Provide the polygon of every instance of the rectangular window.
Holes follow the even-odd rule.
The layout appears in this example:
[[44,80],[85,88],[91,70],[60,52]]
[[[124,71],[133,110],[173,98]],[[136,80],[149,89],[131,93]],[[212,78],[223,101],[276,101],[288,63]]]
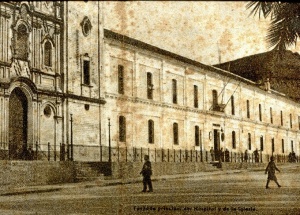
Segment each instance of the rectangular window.
[[213,102],[212,106],[213,104],[213,110],[217,110],[216,109],[218,106],[218,98],[217,91],[216,90],[212,90],[212,95],[213,99],[212,104]]
[[272,112],[272,108],[270,106],[270,121],[272,125],[273,123],[273,117]]
[[280,114],[281,120],[281,126],[283,126],[283,112],[281,110]]
[[262,121],[262,113],[261,104],[259,104],[259,121]]
[[231,99],[231,114],[234,115],[235,115],[235,106],[234,101],[234,97],[232,94]]
[[232,148],[235,149],[236,147],[236,135],[235,131],[232,131]]
[[197,108],[198,108],[198,86],[196,85],[194,85],[194,107]]
[[122,65],[118,65],[118,93],[120,94],[124,94],[124,66]]
[[126,142],[126,118],[123,116],[119,116],[119,141],[122,142]]
[[200,133],[199,126],[195,126],[195,146],[199,146],[200,144]]
[[177,104],[177,80],[173,79],[172,80],[172,95],[173,103],[176,104]]
[[246,101],[247,105],[247,118],[250,118],[250,105],[249,100]]
[[148,120],[148,142],[152,144],[154,143],[154,121],[152,120]]
[[263,136],[261,136],[260,139],[260,150],[263,151],[264,149],[264,143]]
[[292,114],[290,114],[290,128],[292,128],[292,123],[293,125],[292,118]]
[[83,79],[83,84],[88,85],[90,85],[90,62],[91,61],[83,60],[83,72],[84,78],[83,76],[84,81]]
[[173,123],[173,141],[174,145],[178,145],[179,143],[178,128],[178,123]]
[[294,150],[293,141],[291,141],[291,150],[293,153]]
[[282,139],[282,153],[284,153],[284,139]]
[[153,86],[152,77],[152,73],[148,72],[147,73],[147,98],[149,99],[153,99]]

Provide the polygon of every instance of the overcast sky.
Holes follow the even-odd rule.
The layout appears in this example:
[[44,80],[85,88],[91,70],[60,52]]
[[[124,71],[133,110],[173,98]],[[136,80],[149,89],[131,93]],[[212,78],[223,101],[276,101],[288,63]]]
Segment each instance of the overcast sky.
[[250,10],[246,10],[246,1],[231,2],[229,1],[147,1],[133,1],[125,2],[109,1],[104,3],[104,24],[106,28],[158,47],[197,61],[210,65],[228,61],[251,55],[269,51],[265,39],[268,21],[257,17],[249,16]]

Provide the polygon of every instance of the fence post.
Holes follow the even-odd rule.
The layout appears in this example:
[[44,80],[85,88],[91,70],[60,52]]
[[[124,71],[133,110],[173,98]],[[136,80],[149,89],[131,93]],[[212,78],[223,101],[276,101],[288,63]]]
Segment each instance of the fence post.
[[141,155],[141,162],[143,162],[142,150],[142,146],[141,148],[141,153],[140,151]]
[[50,161],[50,142],[48,142],[48,161]]
[[125,160],[127,163],[127,145],[125,148]]
[[180,150],[180,163],[181,161],[181,148]]
[[118,153],[118,162],[120,162],[120,149],[118,145],[117,149]]
[[161,152],[162,152],[161,155],[161,161],[164,162],[164,151],[162,147]]
[[176,162],[176,152],[174,148],[174,162]]
[[197,149],[196,152],[196,162],[198,162],[198,158]]
[[102,162],[102,145],[100,145],[100,162]]
[[36,160],[38,160],[38,142],[36,140]]

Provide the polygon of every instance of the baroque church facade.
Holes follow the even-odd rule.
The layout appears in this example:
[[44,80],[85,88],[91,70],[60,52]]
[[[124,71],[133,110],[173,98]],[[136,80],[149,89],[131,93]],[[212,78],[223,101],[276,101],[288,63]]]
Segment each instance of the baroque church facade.
[[250,154],[256,149],[260,150],[262,155],[278,154],[285,155],[293,151],[299,154],[300,126],[300,105],[279,92],[272,90],[266,80],[265,87],[260,87],[254,82],[224,70],[197,62],[107,29],[103,25],[103,2],[93,1],[15,2],[11,1],[0,3],[0,124],[0,144],[1,156],[11,159],[22,159],[22,151],[31,147],[34,151],[51,152],[51,159],[58,160],[62,150],[62,146],[66,146],[67,157],[79,161],[98,161],[107,159],[107,147],[128,149],[139,148],[147,150],[150,154],[160,149],[171,150],[190,150],[208,152],[212,147],[217,151],[222,148],[237,153],[247,150]]

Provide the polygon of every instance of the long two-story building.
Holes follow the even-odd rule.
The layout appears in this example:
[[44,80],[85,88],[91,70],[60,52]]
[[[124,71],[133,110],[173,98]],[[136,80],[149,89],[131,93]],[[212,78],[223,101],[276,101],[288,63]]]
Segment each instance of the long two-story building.
[[[217,151],[222,148],[234,153],[249,152],[259,149],[263,155],[277,154],[286,155],[293,151],[299,154],[300,114],[300,105],[284,95],[271,89],[267,80],[263,86],[227,71],[201,63],[112,31],[103,26],[105,2],[91,1],[55,1],[33,2],[24,1],[20,2],[0,2],[0,42],[1,46],[0,57],[0,146],[3,157],[11,159],[23,159],[24,149],[31,148],[35,151],[51,152],[51,159],[58,159],[62,148],[65,144],[68,157],[74,160],[91,161],[107,160],[108,146],[114,149],[126,149],[126,158],[131,155],[131,149],[140,149],[156,158],[158,150],[178,151],[185,150],[208,152],[212,147]],[[109,152],[116,155],[114,150]]]

